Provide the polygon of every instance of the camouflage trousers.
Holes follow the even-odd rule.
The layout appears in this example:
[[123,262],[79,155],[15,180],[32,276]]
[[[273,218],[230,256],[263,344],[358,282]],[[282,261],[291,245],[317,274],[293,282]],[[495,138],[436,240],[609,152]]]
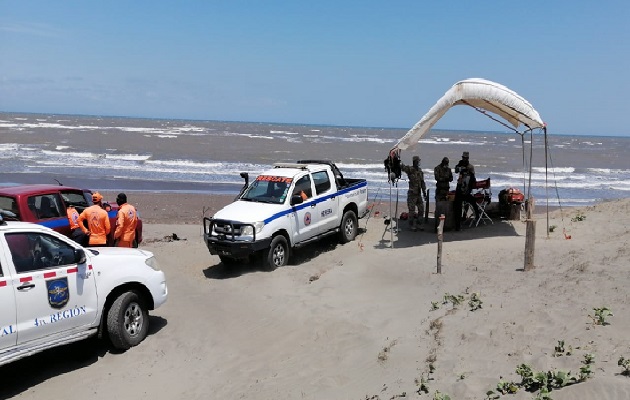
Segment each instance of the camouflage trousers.
[[416,218],[421,224],[424,219],[424,203],[420,194],[407,193],[407,202],[409,213],[409,221],[410,225],[414,226]]
[[446,185],[445,185],[438,182],[436,186],[435,196],[435,200],[438,201],[443,201],[447,200],[448,193],[449,191],[449,186],[447,182]]

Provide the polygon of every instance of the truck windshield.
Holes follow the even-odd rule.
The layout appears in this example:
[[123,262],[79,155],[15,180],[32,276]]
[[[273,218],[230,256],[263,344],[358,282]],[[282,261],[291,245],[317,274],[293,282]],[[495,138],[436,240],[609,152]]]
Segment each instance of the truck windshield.
[[260,175],[253,181],[240,198],[241,200],[275,204],[283,204],[287,196],[292,180],[292,178],[278,176],[264,175]]

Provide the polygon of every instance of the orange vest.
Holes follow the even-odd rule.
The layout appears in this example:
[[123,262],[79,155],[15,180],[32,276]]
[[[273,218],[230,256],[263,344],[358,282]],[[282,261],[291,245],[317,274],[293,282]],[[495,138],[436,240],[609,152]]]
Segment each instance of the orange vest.
[[67,215],[70,227],[71,230],[75,230],[74,229],[79,227],[79,222],[78,224],[79,218],[79,214],[77,210],[73,207],[69,207],[67,210]]
[[[100,205],[95,204],[85,209],[79,217],[79,226],[83,231],[84,233],[89,234],[89,245],[102,244],[107,244],[107,236],[110,231],[110,223],[107,212],[102,209]],[[88,228],[86,229],[83,223],[86,219],[88,222]]]
[[132,242],[135,238],[135,234],[137,222],[137,213],[135,207],[127,203],[121,205],[118,211],[117,215],[116,230],[115,228],[114,238],[126,242]]

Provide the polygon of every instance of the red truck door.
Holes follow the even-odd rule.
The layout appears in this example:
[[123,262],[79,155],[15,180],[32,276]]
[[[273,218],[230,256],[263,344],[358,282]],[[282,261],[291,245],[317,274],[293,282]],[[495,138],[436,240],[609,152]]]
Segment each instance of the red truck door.
[[34,222],[43,225],[63,234],[69,236],[71,232],[70,231],[65,205],[58,193],[50,193],[46,194],[40,194],[27,197],[27,206],[34,218]]

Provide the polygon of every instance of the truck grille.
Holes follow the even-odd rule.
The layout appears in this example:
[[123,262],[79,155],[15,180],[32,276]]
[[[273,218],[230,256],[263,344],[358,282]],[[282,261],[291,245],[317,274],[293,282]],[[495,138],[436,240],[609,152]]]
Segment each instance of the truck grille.
[[223,234],[227,236],[241,236],[241,231],[242,225],[233,223],[231,221],[223,220],[214,220],[214,231],[218,234]]

